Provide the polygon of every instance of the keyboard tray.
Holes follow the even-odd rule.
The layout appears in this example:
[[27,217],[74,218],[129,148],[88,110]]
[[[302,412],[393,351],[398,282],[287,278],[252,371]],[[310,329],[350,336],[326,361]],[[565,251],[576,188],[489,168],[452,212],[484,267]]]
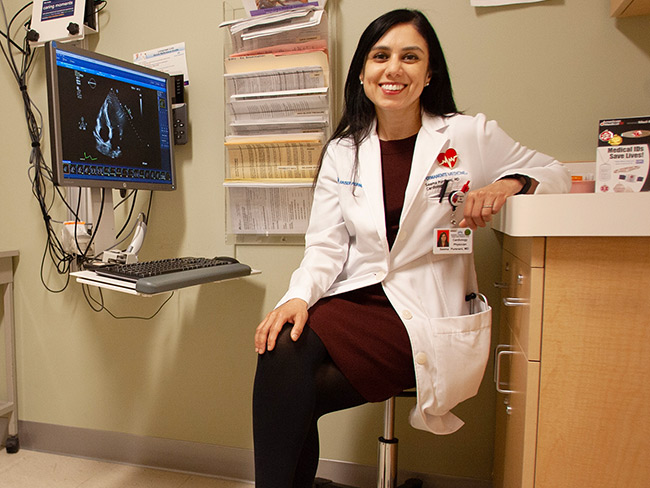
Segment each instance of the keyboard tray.
[[247,276],[251,274],[251,268],[247,265],[240,263],[231,263],[212,267],[202,268],[173,272],[145,278],[139,278],[135,283],[135,288],[137,292],[145,294],[153,294],[205,283]]

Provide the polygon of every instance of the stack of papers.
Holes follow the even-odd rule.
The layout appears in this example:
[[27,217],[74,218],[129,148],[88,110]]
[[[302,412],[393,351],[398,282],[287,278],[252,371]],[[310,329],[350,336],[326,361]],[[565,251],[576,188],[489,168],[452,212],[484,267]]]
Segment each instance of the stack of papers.
[[310,182],[315,177],[323,141],[323,133],[312,134],[282,134],[275,136],[258,137],[234,136],[227,138],[226,145],[228,156],[228,180],[233,181],[257,183],[261,180],[276,179],[304,179]]
[[276,52],[294,50],[302,43],[310,43],[299,48],[314,49],[313,41],[320,41],[320,48],[326,45],[328,35],[327,16],[324,10],[309,8],[300,8],[274,14],[270,14],[237,21],[221,23],[221,27],[228,27],[233,55],[245,55],[257,54],[259,50],[267,50],[274,47]]
[[[278,134],[300,131],[323,131],[328,127],[330,117],[328,88],[329,84],[329,58],[326,50],[297,50],[276,52],[268,45],[269,53],[243,56],[231,56],[224,62],[226,90],[229,95],[227,103],[229,128],[232,134]],[[319,19],[323,18],[323,11],[301,10],[283,16],[275,15],[270,19],[260,17],[231,25],[229,30],[237,37],[246,33],[251,36],[252,25],[258,28],[254,35],[266,38],[267,44],[278,38],[276,34],[295,30],[295,24],[286,22],[283,17],[302,18],[308,13],[320,12]]]
[[325,8],[326,0],[241,0],[246,11],[249,16],[255,16],[276,13],[280,13],[291,9],[307,7],[316,7],[321,9]]
[[234,182],[224,182],[229,191],[230,225],[230,232],[234,234],[258,234],[271,235],[304,234],[307,229],[310,214],[312,199],[311,181],[285,181],[279,180],[254,183],[246,185],[239,185]]
[[243,6],[248,16],[253,17],[262,15],[267,16],[271,14],[279,14],[284,13],[290,10],[304,8],[306,7],[324,9],[327,0],[242,0]]

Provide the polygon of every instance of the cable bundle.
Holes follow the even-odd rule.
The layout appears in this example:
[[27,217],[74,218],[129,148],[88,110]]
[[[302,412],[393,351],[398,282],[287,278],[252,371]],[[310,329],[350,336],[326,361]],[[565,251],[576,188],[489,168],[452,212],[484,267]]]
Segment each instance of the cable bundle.
[[[80,265],[95,258],[87,255],[95,234],[83,250],[77,241],[77,252],[71,253],[65,250],[55,224],[63,225],[63,221],[52,218],[51,211],[58,196],[76,220],[80,221],[78,216],[81,198],[81,191],[74,210],[69,204],[59,187],[54,185],[52,170],[45,160],[41,145],[43,134],[43,115],[30,97],[27,84],[27,79],[37,52],[31,49],[28,38],[31,22],[31,15],[12,35],[12,29],[18,18],[34,2],[29,2],[16,12],[10,20],[7,19],[4,2],[0,0],[0,6],[5,32],[0,31],[6,42],[0,42],[0,49],[14,77],[22,95],[25,117],[31,146],[28,172],[32,187],[32,192],[38,203],[46,233],[46,243],[41,262],[41,281],[48,291],[57,293],[65,290],[69,282],[72,264],[76,261]],[[48,255],[58,274],[67,276],[61,289],[52,289],[44,280],[44,266]],[[125,230],[132,215],[137,192],[130,192],[117,206],[133,195],[130,212],[120,234]],[[100,6],[99,11],[107,5],[105,0],[95,1],[95,6]],[[99,225],[101,213],[95,225],[95,232]],[[134,230],[135,224],[127,235]]]

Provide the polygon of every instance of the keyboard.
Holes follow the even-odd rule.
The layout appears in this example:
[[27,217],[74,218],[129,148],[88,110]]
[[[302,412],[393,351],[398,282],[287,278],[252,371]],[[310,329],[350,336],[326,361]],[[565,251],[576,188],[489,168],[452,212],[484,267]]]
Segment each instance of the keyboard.
[[135,283],[135,290],[140,293],[153,294],[214,281],[218,281],[245,276],[251,274],[251,268],[230,257],[203,258],[198,257],[184,257],[125,264],[110,264],[93,269],[97,275]]

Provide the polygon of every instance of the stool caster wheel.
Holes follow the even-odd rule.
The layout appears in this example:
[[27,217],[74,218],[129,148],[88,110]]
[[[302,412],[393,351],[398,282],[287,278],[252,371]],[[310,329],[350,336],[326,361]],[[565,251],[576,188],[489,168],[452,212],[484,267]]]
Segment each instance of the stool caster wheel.
[[6,448],[6,452],[9,454],[17,453],[19,450],[19,440],[17,436],[9,436],[6,440],[5,446]]
[[347,485],[340,484],[336,483],[331,480],[322,478],[315,478],[313,486],[313,488],[354,488]]
[[419,479],[413,478],[411,478],[406,480],[404,484],[401,485],[397,488],[422,488],[423,486],[423,481]]
[[320,488],[324,487],[331,486],[332,482],[333,481],[321,478],[316,478],[314,481],[313,488]]

